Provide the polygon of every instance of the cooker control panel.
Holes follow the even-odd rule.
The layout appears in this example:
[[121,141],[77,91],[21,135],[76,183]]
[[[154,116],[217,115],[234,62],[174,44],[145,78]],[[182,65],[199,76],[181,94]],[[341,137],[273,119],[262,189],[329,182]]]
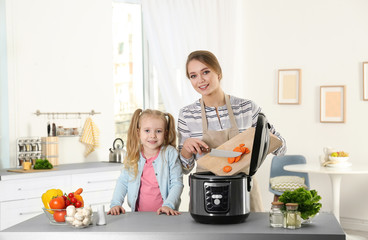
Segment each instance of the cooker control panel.
[[210,213],[224,213],[228,212],[229,208],[229,201],[230,183],[223,182],[219,183],[213,182],[205,182],[204,184],[205,198],[205,207],[207,212]]

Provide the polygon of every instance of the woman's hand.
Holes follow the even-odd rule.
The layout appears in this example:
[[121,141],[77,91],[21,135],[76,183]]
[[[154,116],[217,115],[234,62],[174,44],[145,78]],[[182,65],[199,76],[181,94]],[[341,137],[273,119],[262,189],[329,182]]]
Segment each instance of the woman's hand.
[[112,215],[120,215],[120,213],[126,214],[125,213],[125,209],[121,206],[116,206],[112,207],[108,212],[107,215],[111,214]]
[[199,139],[195,138],[189,138],[184,141],[183,146],[181,153],[183,157],[188,158],[189,158],[193,155],[191,154],[202,154],[202,152],[206,152],[205,148],[206,149],[210,148],[209,147],[206,143]]
[[157,213],[158,215],[162,213],[166,213],[166,215],[178,215],[182,214],[178,211],[174,210],[169,207],[165,206],[160,207],[157,211]]

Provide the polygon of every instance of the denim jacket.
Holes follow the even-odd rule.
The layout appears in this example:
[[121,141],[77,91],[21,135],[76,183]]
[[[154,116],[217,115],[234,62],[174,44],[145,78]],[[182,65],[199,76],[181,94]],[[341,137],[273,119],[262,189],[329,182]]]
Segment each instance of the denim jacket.
[[[158,157],[152,162],[153,166],[163,200],[163,206],[167,206],[177,211],[181,201],[180,197],[184,187],[183,182],[182,170],[177,150],[173,147],[169,145],[164,152],[163,148],[162,146]],[[136,210],[136,204],[139,193],[142,173],[146,160],[140,153],[140,158],[138,162],[138,170],[137,177],[134,179],[134,173],[130,173],[124,168],[120,176],[117,181],[110,206],[111,208],[115,206],[122,206],[125,196],[127,195],[128,204],[131,208],[132,212]]]

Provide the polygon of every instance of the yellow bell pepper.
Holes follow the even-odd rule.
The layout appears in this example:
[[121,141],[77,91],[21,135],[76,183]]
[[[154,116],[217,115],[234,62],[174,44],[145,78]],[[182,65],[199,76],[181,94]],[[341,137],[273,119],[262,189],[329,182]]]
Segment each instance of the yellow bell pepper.
[[[59,189],[48,189],[42,196],[42,201],[46,209],[50,209],[49,202],[55,197],[63,196],[63,192]],[[52,215],[54,212],[50,210],[48,210]]]

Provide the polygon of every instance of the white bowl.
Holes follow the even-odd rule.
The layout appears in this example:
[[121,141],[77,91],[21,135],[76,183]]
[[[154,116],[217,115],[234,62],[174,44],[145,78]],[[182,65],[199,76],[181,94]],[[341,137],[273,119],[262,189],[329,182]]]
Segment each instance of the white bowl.
[[349,157],[335,157],[329,156],[329,160],[337,162],[345,162],[349,160]]

